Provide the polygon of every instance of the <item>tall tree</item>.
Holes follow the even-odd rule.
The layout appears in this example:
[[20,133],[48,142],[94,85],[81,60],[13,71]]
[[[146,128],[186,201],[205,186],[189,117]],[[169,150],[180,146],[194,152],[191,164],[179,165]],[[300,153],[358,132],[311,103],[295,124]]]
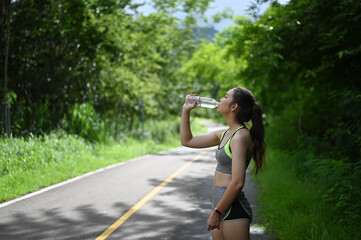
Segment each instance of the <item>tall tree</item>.
[[[9,53],[10,29],[10,25],[12,14],[12,5],[10,0],[2,0],[0,12],[0,32],[4,39],[0,39],[4,46],[2,50],[4,54],[3,57],[3,74],[4,72],[2,99],[0,96],[1,102],[0,106],[3,106],[4,117],[5,129],[6,134],[10,136],[10,102],[7,98],[8,94],[7,92],[8,78],[8,61]],[[0,110],[0,124],[2,119],[1,108]]]

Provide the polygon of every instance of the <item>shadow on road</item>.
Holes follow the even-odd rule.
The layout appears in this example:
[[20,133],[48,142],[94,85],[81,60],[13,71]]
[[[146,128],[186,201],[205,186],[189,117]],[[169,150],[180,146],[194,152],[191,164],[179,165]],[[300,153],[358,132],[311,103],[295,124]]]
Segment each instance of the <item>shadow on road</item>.
[[[143,207],[138,211],[114,233],[113,240],[122,235],[122,239],[131,240],[136,239],[163,240],[177,240],[192,239],[196,240],[211,239],[211,234],[207,231],[206,222],[211,210],[211,191],[213,179],[213,172],[209,170],[209,165],[214,163],[201,159],[197,161],[198,167],[191,166],[184,172],[182,176],[177,177],[170,182],[153,198]],[[162,182],[156,178],[149,179],[149,184],[155,187]]]
[[[37,213],[37,217],[24,214],[17,214],[11,222],[0,224],[0,240],[22,240],[27,239],[31,240],[40,239],[94,239],[111,224],[114,222],[114,218],[109,217],[107,214],[99,212],[89,205],[83,205],[73,210],[77,214],[77,218],[64,216],[60,213],[59,209],[55,208],[39,213]],[[128,206],[120,205],[113,207],[119,210],[120,214]],[[103,226],[99,232],[99,225]],[[42,221],[38,219],[46,219]]]

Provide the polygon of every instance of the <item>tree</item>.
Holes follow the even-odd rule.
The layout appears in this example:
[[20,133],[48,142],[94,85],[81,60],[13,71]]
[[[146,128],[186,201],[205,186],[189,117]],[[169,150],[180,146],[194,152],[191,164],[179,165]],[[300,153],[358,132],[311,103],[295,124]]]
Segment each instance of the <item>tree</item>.
[[[10,106],[11,98],[10,100],[11,94],[7,93],[8,77],[8,61],[9,53],[10,29],[10,24],[12,16],[12,6],[10,0],[2,0],[1,6],[0,17],[0,33],[4,36],[3,43],[4,47],[3,48],[3,71],[4,75],[3,86],[2,99],[0,96],[1,102],[0,106],[3,106],[4,117],[5,129],[5,133],[10,136],[10,109],[9,111]],[[0,124],[1,122],[1,112],[2,112],[0,107]]]
[[[192,29],[197,23],[189,21],[184,25],[165,10],[147,16],[137,13],[138,4],[133,4],[131,0],[112,0],[92,1],[78,0],[73,1],[55,0],[23,0],[11,3],[14,9],[14,14],[11,22],[12,36],[10,43],[9,70],[8,74],[10,81],[8,87],[17,97],[11,112],[14,117],[12,128],[16,135],[46,132],[58,127],[63,117],[69,117],[76,104],[80,105],[84,103],[91,104],[102,117],[110,123],[120,121],[123,128],[130,127],[139,114],[138,99],[143,97],[146,115],[150,117],[163,117],[174,111],[174,106],[159,107],[162,103],[174,98],[171,94],[176,94],[174,85],[177,85],[174,73],[186,61],[197,46],[192,36]],[[204,12],[209,0],[204,0],[193,3],[185,1],[176,1],[183,6],[183,11],[191,17]],[[167,5],[158,1],[157,6]]]

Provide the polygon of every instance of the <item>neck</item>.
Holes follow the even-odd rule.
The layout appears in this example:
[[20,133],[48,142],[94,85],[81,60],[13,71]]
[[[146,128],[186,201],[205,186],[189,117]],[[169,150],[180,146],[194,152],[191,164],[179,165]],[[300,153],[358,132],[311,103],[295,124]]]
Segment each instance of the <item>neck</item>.
[[227,119],[226,117],[227,126],[228,124],[229,128],[231,131],[236,129],[244,125],[242,125],[242,124],[236,121],[234,117],[228,117]]

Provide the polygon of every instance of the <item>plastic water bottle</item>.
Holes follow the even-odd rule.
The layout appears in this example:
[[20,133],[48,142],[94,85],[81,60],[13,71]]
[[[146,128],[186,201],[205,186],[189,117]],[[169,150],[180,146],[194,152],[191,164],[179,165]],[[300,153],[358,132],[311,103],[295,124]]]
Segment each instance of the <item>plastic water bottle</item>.
[[195,101],[197,102],[197,106],[208,108],[214,108],[218,107],[219,103],[215,99],[207,97],[194,96],[188,95],[186,97],[186,101],[190,103],[193,103]]

